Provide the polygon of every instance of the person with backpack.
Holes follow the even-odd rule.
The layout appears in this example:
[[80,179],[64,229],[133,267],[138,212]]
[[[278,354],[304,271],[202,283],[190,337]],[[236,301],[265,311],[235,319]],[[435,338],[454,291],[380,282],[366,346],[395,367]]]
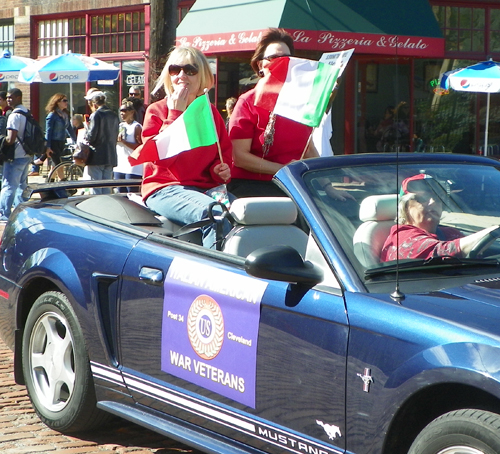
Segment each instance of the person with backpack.
[[6,221],[10,215],[12,210],[20,203],[24,201],[22,197],[22,191],[27,187],[27,178],[31,156],[26,153],[22,143],[24,136],[27,118],[28,109],[22,105],[22,92],[17,88],[13,88],[8,91],[7,98],[8,105],[13,109],[7,120],[7,132],[5,143],[6,147],[14,146],[13,155],[11,159],[5,160],[3,164],[2,187],[0,193],[0,221]]

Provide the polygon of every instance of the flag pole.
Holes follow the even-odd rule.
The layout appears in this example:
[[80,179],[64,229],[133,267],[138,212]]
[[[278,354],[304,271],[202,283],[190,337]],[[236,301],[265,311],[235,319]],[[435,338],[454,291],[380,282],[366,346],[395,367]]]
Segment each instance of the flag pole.
[[216,141],[218,149],[219,157],[222,165],[222,163],[224,163],[220,144],[216,126],[212,110],[211,109],[211,105],[208,93],[208,89],[206,87],[204,90],[204,95],[206,96],[208,104],[209,104],[209,108],[211,115],[212,121],[214,125],[214,129],[216,132],[217,141]]
[[314,131],[316,128],[315,126],[312,130],[310,135],[308,139],[304,149],[301,155],[300,160],[303,160],[306,153],[311,142]]

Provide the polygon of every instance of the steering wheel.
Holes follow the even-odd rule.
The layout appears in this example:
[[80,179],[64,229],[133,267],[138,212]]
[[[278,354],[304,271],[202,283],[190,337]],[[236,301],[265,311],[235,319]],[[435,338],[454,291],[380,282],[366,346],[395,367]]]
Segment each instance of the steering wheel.
[[495,228],[478,241],[472,248],[466,258],[476,258],[482,254],[496,239],[500,237],[500,225]]

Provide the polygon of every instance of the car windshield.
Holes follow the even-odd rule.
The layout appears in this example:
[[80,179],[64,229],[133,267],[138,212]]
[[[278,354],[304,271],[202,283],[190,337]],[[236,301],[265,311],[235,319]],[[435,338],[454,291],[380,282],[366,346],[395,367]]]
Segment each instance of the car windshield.
[[[436,265],[436,261],[424,260],[431,258],[443,258],[440,263],[455,266],[462,264],[499,264],[495,259],[500,258],[500,241],[492,240],[484,250],[467,253],[453,249],[460,238],[500,223],[500,167],[467,162],[421,163],[413,163],[356,165],[345,168],[330,168],[306,173],[304,179],[311,192],[315,204],[332,232],[357,270],[364,278],[385,272],[395,272],[395,263],[399,264],[399,270],[409,269],[425,263]],[[406,235],[413,225],[402,228],[403,223],[414,224],[401,216],[414,205],[427,207],[434,203],[437,207],[432,214],[437,217],[436,232],[432,232],[439,241],[459,239],[447,249],[430,252],[428,257],[416,256],[415,250],[424,247],[419,243],[410,253],[403,249],[414,246]],[[391,252],[389,236],[393,237],[394,245]],[[394,228],[399,210],[398,226]]]

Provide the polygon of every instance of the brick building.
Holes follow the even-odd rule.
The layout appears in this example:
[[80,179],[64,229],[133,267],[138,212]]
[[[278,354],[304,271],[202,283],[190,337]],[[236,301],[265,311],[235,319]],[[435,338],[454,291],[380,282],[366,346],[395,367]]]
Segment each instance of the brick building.
[[[148,63],[147,58],[149,35],[149,3],[139,0],[126,0],[88,1],[76,0],[54,1],[28,0],[22,2],[14,0],[6,0],[0,12],[0,48],[7,49],[14,55],[35,58],[61,54],[69,51],[93,56],[118,66],[121,70],[120,78],[112,84],[92,83],[106,91],[111,106],[117,107],[121,99],[127,95],[130,85],[139,85],[148,93],[147,79]],[[15,86],[22,90],[24,104],[30,107],[39,118],[45,118],[44,108],[48,99],[56,92],[69,93],[69,84],[34,84],[11,83],[10,87]],[[86,106],[83,97],[90,85],[73,84],[74,112],[85,113]],[[4,91],[8,86],[4,82],[1,87]]]

